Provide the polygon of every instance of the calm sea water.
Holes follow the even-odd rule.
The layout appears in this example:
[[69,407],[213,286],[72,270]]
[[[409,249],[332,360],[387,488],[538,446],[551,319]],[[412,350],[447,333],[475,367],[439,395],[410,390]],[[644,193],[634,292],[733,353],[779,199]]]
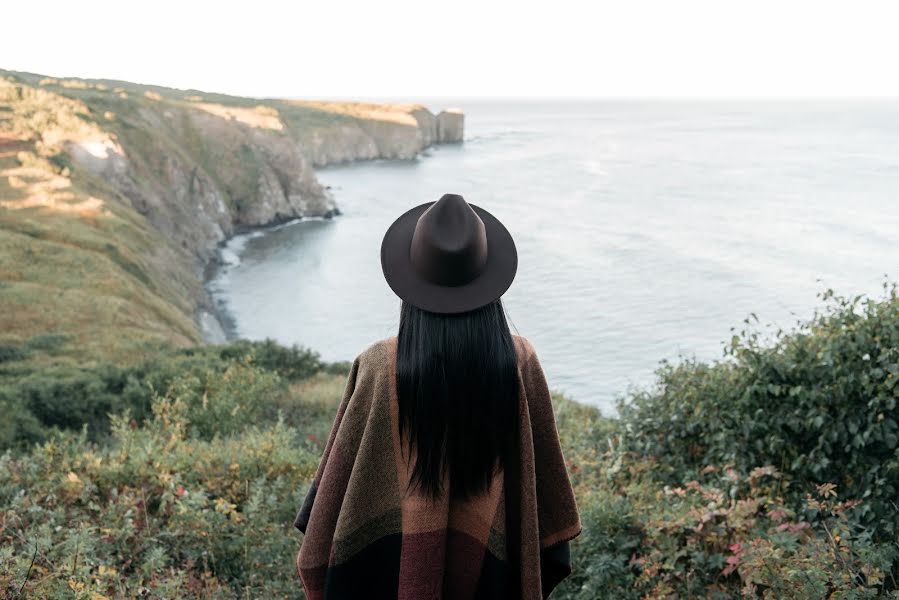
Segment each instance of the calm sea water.
[[615,401],[631,388],[651,385],[658,361],[683,356],[720,359],[724,342],[751,312],[765,324],[789,328],[822,305],[816,295],[829,287],[840,293],[878,295],[885,276],[899,277],[899,101],[726,102],[696,101],[492,102],[457,100],[467,114],[465,143],[433,148],[416,161],[362,163],[320,170],[319,179],[331,188],[344,215],[332,220],[306,220],[268,232],[235,238],[223,252],[228,264],[209,286],[234,318],[238,336],[256,339],[268,337],[311,347],[328,360],[351,360],[372,341],[397,333],[400,302],[383,279],[379,259],[380,240],[390,223],[407,209],[451,191],[490,211],[509,227],[519,250],[519,272],[503,298],[514,331],[532,340],[552,388],[613,413]]

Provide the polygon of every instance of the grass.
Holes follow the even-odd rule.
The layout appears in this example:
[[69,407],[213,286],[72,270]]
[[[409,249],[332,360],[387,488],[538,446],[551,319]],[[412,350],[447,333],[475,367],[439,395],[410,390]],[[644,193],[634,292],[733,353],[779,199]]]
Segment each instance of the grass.
[[[112,356],[127,357],[133,340],[141,338],[187,344],[199,342],[191,313],[192,297],[197,292],[190,273],[165,260],[172,254],[164,240],[135,214],[131,208],[115,202],[102,202],[80,191],[76,182],[52,172],[49,168],[31,167],[20,180],[26,185],[3,195],[6,204],[0,211],[0,303],[5,308],[0,314],[0,329],[8,335],[24,339],[49,332],[58,332],[70,339],[70,357],[78,360]],[[0,179],[8,182],[23,168],[9,165],[9,158],[0,170]],[[42,184],[53,183],[65,187],[49,191],[39,189]]]

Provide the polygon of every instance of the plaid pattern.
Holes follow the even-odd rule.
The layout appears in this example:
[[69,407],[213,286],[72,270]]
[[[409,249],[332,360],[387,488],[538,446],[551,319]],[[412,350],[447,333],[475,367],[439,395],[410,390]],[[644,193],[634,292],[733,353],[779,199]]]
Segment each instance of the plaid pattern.
[[496,476],[487,492],[466,501],[429,500],[415,490],[404,491],[411,475],[407,439],[400,448],[395,380],[396,336],[381,340],[367,347],[354,361],[320,464],[294,525],[305,534],[295,562],[308,599],[396,598],[405,600],[495,598],[544,599],[571,571],[568,541],[581,533],[581,524],[561,450],[547,383],[533,347],[526,338],[514,335],[520,374],[519,396],[523,406],[519,440],[520,465]]

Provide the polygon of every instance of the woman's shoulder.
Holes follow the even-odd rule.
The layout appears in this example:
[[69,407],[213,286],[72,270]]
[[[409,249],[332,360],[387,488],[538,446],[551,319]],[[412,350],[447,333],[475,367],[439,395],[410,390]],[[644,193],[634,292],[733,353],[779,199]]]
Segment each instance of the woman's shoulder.
[[395,352],[397,336],[391,336],[371,342],[362,349],[356,357],[356,361],[367,364],[376,363],[383,363],[388,361],[391,352]]
[[526,337],[515,334],[512,334],[511,336],[516,346],[516,350],[521,349],[527,353],[530,353],[534,351],[534,349],[530,341]]
[[514,334],[512,334],[512,338],[515,345],[516,352],[519,365],[523,365],[529,361],[531,357],[536,355],[535,349],[531,343],[526,337]]

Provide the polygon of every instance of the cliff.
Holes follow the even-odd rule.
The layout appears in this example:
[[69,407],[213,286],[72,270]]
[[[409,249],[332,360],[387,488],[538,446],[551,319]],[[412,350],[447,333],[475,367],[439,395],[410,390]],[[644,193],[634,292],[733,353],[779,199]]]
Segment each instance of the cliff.
[[437,128],[437,137],[443,142],[460,142],[463,140],[464,128],[464,115],[462,111],[454,108],[442,111],[436,116]]
[[461,122],[456,129],[441,129],[440,118],[422,106],[415,104],[387,104],[292,101],[289,105],[310,110],[318,110],[353,120],[351,125],[344,122],[335,127],[316,129],[307,139],[307,152],[314,167],[351,160],[382,158],[410,159],[414,157],[424,148],[433,144],[460,141],[462,137]]
[[[198,322],[211,304],[202,286],[202,271],[220,243],[237,230],[308,216],[330,217],[339,213],[334,200],[316,179],[313,168],[339,162],[379,158],[411,159],[431,144],[461,139],[461,122],[453,130],[421,105],[322,102],[243,98],[115,81],[63,79],[0,70],[0,302],[4,306],[0,329],[17,342],[52,330],[91,354],[127,353],[148,339],[188,344],[200,340]],[[91,337],[100,330],[125,332],[111,340]]]

